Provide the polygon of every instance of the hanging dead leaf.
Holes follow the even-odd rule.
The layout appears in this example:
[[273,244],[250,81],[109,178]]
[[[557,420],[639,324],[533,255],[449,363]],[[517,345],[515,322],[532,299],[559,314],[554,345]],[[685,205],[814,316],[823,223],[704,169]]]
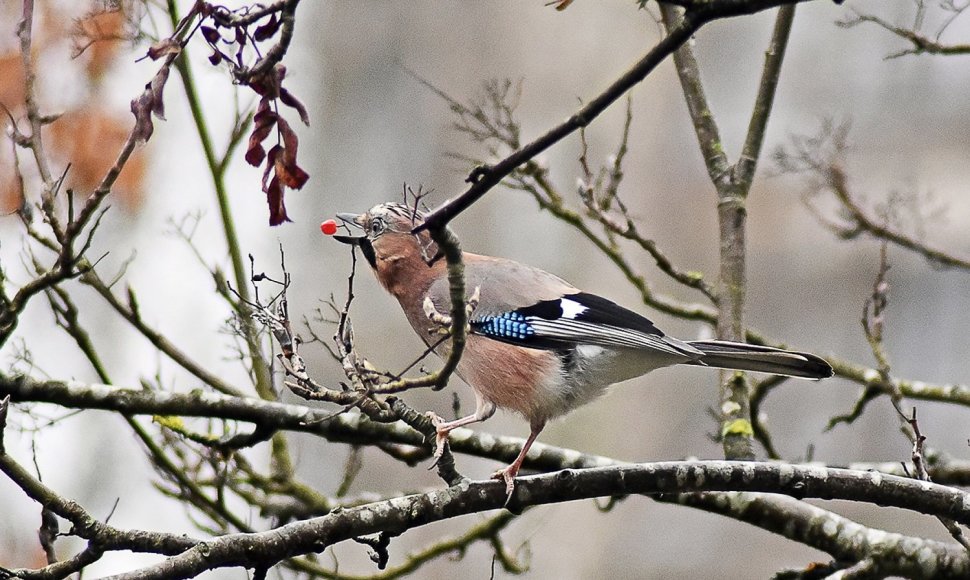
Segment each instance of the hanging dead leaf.
[[285,207],[283,188],[278,178],[274,177],[265,191],[267,195],[267,200],[270,212],[270,218],[269,222],[271,226],[279,225],[287,221],[292,221],[288,218]]
[[274,13],[267,22],[257,27],[254,33],[254,39],[261,42],[270,38],[278,31],[282,23]]
[[148,49],[147,54],[152,60],[156,60],[170,54],[176,54],[181,52],[181,46],[174,38],[165,38],[155,43]]
[[275,172],[285,186],[294,189],[301,189],[310,176],[297,164],[298,138],[285,119],[279,118],[278,125],[283,142],[282,152],[274,159]]
[[249,139],[249,144],[245,156],[245,160],[254,167],[258,167],[265,157],[266,153],[261,143],[268,137],[278,118],[277,114],[270,108],[268,99],[261,100],[253,119],[253,130]]
[[295,97],[285,88],[280,88],[280,100],[285,104],[294,109],[299,113],[301,120],[305,125],[309,126],[310,122],[307,110],[301,101],[300,101]]

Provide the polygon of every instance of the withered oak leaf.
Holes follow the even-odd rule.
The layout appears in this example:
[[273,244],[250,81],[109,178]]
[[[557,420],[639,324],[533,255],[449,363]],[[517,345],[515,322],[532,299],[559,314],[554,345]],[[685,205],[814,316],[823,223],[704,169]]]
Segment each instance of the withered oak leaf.
[[281,19],[277,19],[275,12],[270,18],[268,22],[257,27],[254,33],[254,39],[257,41],[263,41],[275,35],[282,23]]
[[253,119],[253,130],[249,139],[249,144],[245,156],[245,160],[254,167],[258,167],[265,157],[265,150],[261,144],[269,135],[276,123],[278,118],[277,113],[270,108],[268,99],[262,98]]

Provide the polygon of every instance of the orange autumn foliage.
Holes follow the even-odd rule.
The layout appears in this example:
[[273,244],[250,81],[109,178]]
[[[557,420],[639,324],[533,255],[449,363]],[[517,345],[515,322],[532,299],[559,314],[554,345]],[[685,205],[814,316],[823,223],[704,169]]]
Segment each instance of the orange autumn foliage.
[[73,36],[75,56],[84,58],[88,76],[93,79],[97,79],[110,70],[113,58],[119,49],[119,42],[127,38],[125,31],[125,15],[120,11],[96,12],[76,21],[73,32]]
[[[11,51],[5,54],[0,54],[0,102],[9,109],[19,109],[24,101],[23,70],[21,58],[18,52]],[[5,117],[0,125],[5,126],[9,121]]]
[[[96,187],[115,161],[115,154],[121,149],[134,123],[130,116],[121,116],[111,111],[106,111],[97,105],[90,104],[64,114],[49,127],[49,141],[57,159],[70,163],[71,167],[65,182],[65,186],[85,195]],[[113,193],[129,210],[137,208],[141,200],[141,185],[146,169],[145,149],[139,149],[129,159],[115,184]]]
[[[34,64],[41,70],[47,57],[65,57],[52,53],[73,46],[71,65],[78,67],[89,81],[88,95],[78,101],[79,105],[58,111],[59,118],[44,128],[44,144],[52,163],[52,170],[58,173],[70,166],[64,185],[82,197],[90,194],[113,164],[134,123],[130,111],[108,106],[105,99],[97,98],[101,79],[110,73],[116,57],[128,38],[126,14],[120,9],[107,11],[95,10],[75,19],[55,11],[44,11],[43,17],[35,20],[33,51]],[[24,117],[24,83],[21,55],[14,45],[0,55],[0,102],[17,122],[21,132],[30,133]],[[112,196],[128,211],[138,209],[142,198],[142,186],[147,164],[146,152],[142,148],[130,158],[113,188]],[[12,144],[8,140],[0,150],[0,212],[7,213],[15,210],[23,203],[20,183],[16,178]],[[27,172],[33,164],[23,162],[28,152],[20,147],[17,152],[21,160],[20,169]],[[43,114],[54,113],[45,106],[44,94],[40,92],[38,99]],[[7,127],[11,118],[0,111],[0,128]],[[24,175],[25,180],[29,185],[32,175]]]
[[[21,59],[19,53],[10,52],[5,54],[0,54],[0,102],[12,115],[21,110],[24,99],[23,76]],[[9,141],[5,141],[3,146],[0,150],[0,214],[8,214],[16,210],[21,204],[22,195],[19,182],[14,178],[13,151]],[[5,133],[10,120],[4,112],[0,117],[0,127]]]

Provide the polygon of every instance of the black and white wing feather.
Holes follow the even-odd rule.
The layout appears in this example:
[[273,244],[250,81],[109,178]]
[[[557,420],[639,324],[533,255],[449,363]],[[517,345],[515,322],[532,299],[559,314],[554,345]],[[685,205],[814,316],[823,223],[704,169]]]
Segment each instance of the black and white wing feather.
[[693,359],[701,356],[702,352],[686,343],[667,336],[648,319],[599,296],[578,292],[509,311],[495,314],[486,314],[473,318],[471,325],[473,333],[526,347],[557,350],[584,344],[615,348],[649,349],[679,357]]

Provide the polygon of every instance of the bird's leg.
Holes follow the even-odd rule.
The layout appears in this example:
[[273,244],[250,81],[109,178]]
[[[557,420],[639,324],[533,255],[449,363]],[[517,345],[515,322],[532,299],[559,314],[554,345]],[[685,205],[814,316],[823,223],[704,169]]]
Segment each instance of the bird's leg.
[[492,475],[492,479],[499,479],[505,481],[507,496],[507,504],[514,491],[514,480],[518,473],[532,445],[544,427],[546,421],[542,420],[534,420],[531,424],[531,432],[515,460],[509,466],[497,471]]
[[476,408],[473,414],[451,421],[446,421],[435,413],[430,411],[427,414],[431,420],[436,429],[436,436],[434,457],[436,463],[443,453],[445,443],[447,442],[450,432],[455,429],[472,423],[485,421],[495,413],[496,407],[494,403],[485,400],[481,395],[476,392]]

